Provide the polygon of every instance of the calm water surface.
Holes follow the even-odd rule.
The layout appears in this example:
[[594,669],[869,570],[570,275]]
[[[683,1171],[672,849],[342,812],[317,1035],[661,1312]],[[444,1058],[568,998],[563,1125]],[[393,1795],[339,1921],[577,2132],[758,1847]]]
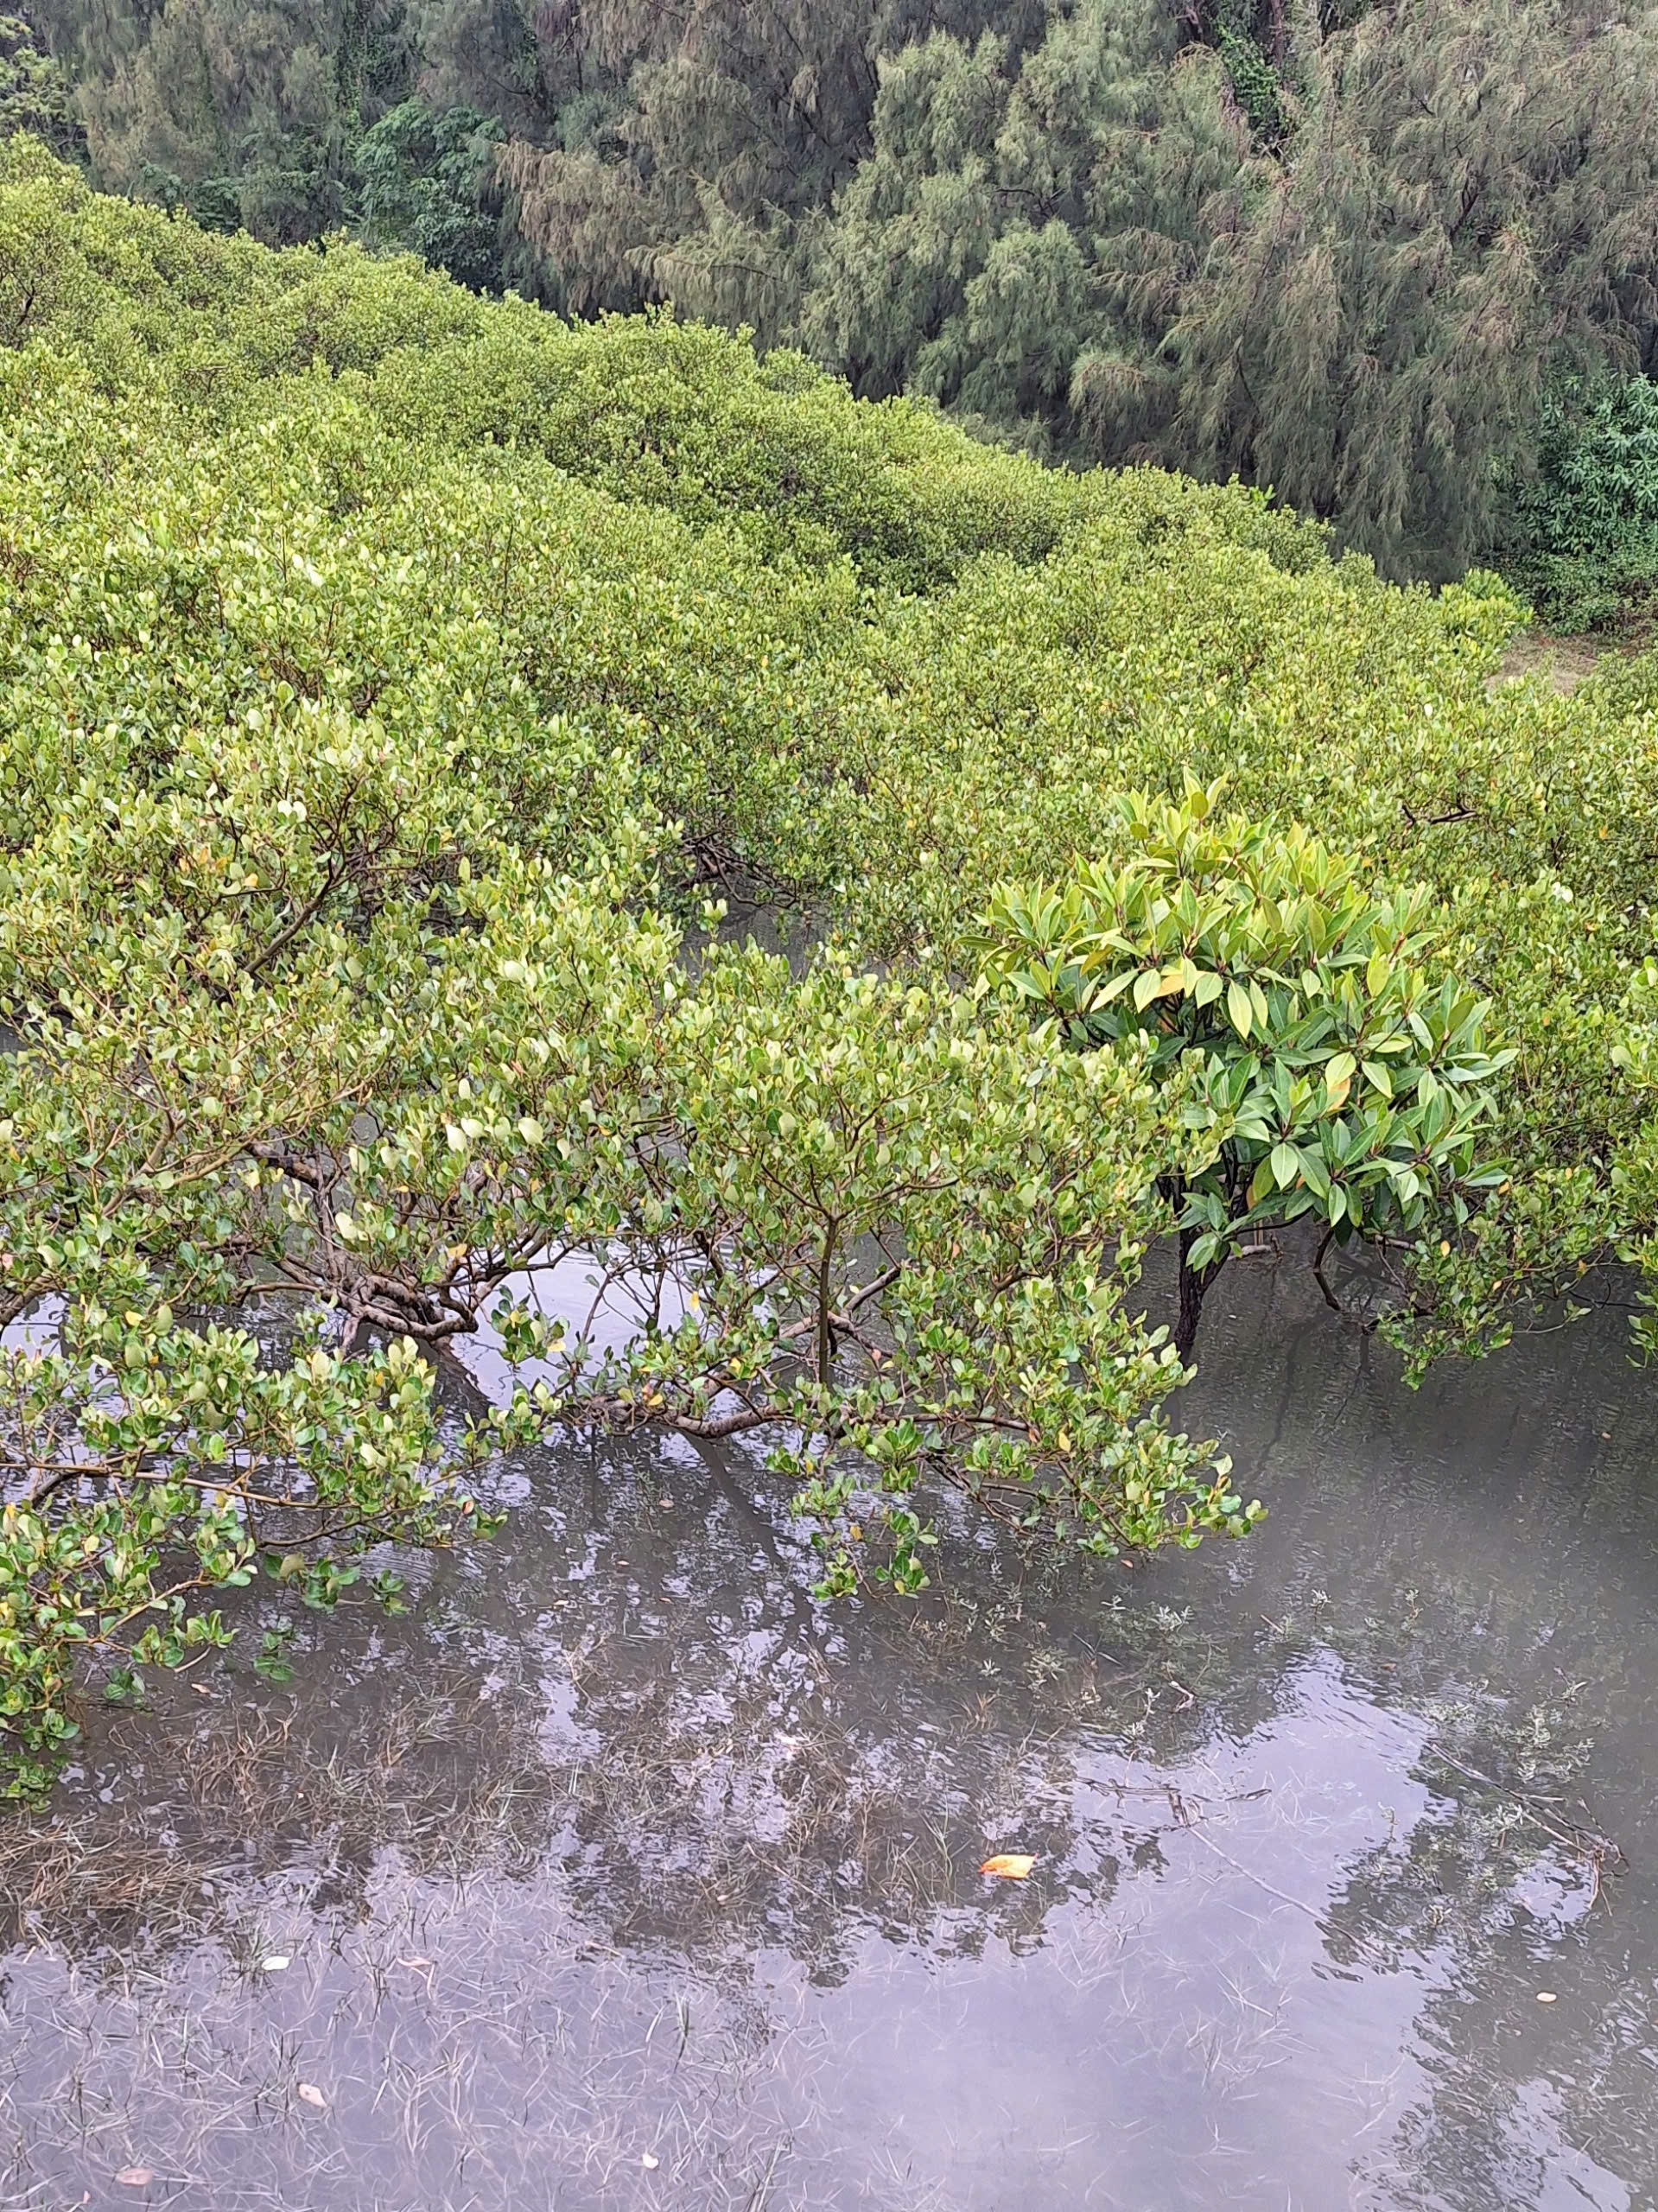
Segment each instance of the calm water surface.
[[[809,1554],[753,1462],[685,1448],[572,1451],[511,1470],[511,1529],[473,1556],[424,1567],[410,1616],[302,1617],[290,1684],[213,1658],[137,1713],[95,1717],[71,1782],[0,1848],[0,2206],[167,2205],[181,2212],[448,2212],[448,2208],[930,2208],[1269,2212],[1649,2212],[1658,2199],[1658,1395],[1631,1374],[1611,1315],[1405,1392],[1388,1354],[1330,1318],[1288,1264],[1237,1269],[1182,1418],[1222,1434],[1273,1516],[1255,1538],[1135,1571],[1058,1574],[965,1533],[938,1554],[940,1587],[921,1606],[815,1604]],[[1014,1848],[1037,1854],[1025,1884],[987,1882],[980,1860]]]

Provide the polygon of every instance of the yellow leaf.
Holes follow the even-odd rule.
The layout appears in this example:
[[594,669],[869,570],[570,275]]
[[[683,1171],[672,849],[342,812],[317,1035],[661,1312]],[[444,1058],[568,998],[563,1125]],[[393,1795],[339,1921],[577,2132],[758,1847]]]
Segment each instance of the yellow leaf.
[[982,1875],[1013,1880],[1025,1880],[1035,1864],[1035,1855],[1016,1853],[994,1854],[983,1863],[980,1870]]

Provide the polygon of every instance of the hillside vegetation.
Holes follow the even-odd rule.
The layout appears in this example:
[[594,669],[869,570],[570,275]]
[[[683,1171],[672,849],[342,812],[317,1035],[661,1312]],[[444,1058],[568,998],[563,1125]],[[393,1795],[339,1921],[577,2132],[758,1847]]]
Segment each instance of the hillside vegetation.
[[1158,465],[1271,489],[1398,577],[1443,582],[1479,560],[1509,574],[1552,623],[1584,627],[1648,594],[1658,575],[1652,422],[1658,358],[1658,14],[1648,0],[1613,11],[1584,0],[1057,0],[1043,8],[964,0],[702,0],[692,9],[641,0],[482,7],[480,0],[19,1],[0,21],[0,121],[79,153],[94,183],[282,245],[346,230],[378,246],[403,246],[482,290],[518,289],[577,315],[663,305],[802,349],[864,396],[924,395],[980,434],[1053,459]]
[[[278,252],[92,193],[34,140],[0,151],[0,1010],[18,1043],[0,1065],[0,1256],[10,1338],[0,1434],[10,1482],[0,1544],[0,1699],[20,1786],[70,1726],[78,1660],[124,1672],[230,1638],[219,1593],[268,1573],[323,1605],[355,1580],[399,1603],[395,1552],[486,1526],[490,1459],[575,1421],[754,1438],[817,1532],[824,1592],[925,1578],[928,1497],[953,1484],[983,1510],[1105,1554],[1247,1529],[1257,1509],[1166,1411],[1194,1332],[1138,1287],[1145,1250],[1176,1226],[1197,1287],[1256,1228],[1303,1215],[1375,1244],[1400,1284],[1389,1328],[1415,1358],[1498,1345],[1531,1306],[1620,1250],[1658,1276],[1655,666],[1626,662],[1564,697],[1490,680],[1518,609],[1492,577],[1404,591],[1257,494],[1150,472],[1064,474],[981,447],[911,402],[861,403],[804,361],[664,317],[572,326],[345,245]],[[632,1343],[608,1353],[543,1319],[534,1278],[568,1255],[642,1304]],[[486,1325],[521,1371],[514,1398],[470,1426],[437,1410],[434,1357]],[[709,894],[799,910],[821,938],[804,971],[698,924]]]

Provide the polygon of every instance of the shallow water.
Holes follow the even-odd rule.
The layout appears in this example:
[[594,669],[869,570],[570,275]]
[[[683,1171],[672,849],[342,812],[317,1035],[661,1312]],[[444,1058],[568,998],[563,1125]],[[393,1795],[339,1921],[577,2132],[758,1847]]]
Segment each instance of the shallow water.
[[[1628,2211],[1658,2204],[1658,1401],[1629,1367],[1613,1315],[1405,1392],[1386,1351],[1335,1322],[1288,1263],[1236,1268],[1182,1418],[1223,1435],[1273,1517],[1248,1541],[1125,1571],[1058,1573],[979,1540],[947,1541],[924,1605],[815,1604],[809,1554],[753,1462],[687,1448],[572,1451],[510,1471],[515,1517],[494,1547],[419,1569],[416,1610],[389,1624],[365,1607],[301,1625],[295,1679],[283,1687],[214,1657],[138,1713],[95,1717],[79,1773],[5,1847],[0,2008],[0,2205],[242,2208],[973,2208]],[[1025,1884],[985,1880],[979,1861],[1011,1848],[1038,1855]]]

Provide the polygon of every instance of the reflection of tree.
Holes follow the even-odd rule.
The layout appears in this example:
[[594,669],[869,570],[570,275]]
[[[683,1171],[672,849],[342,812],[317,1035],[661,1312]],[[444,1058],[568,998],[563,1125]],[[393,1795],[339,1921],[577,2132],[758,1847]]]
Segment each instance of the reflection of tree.
[[[675,1504],[660,1511],[645,1502],[664,1476],[638,1469],[639,1495],[605,1499],[610,1517],[569,1544],[572,1557],[599,1547],[563,1657],[576,1694],[569,1726],[546,1750],[556,1800],[569,1808],[560,1846],[571,1895],[586,1921],[613,1942],[740,1961],[759,1945],[782,1945],[825,1982],[842,1979],[866,1930],[972,1951],[994,1923],[1013,1942],[1032,1942],[1063,1884],[1009,1893],[987,1923],[978,1862],[1037,1797],[1056,1808],[1017,1840],[1062,1870],[1074,1854],[1074,1826],[1063,1814],[1068,1745],[1054,1734],[1049,1687],[988,1681],[949,1640],[940,1651],[894,1607],[823,1611],[804,1594],[810,1561],[753,1498],[765,1478],[711,1455],[670,1475]],[[1062,1687],[1074,1699],[1089,1694],[1089,1662]],[[556,1567],[541,1589],[564,1582]]]
[[[814,1568],[759,1467],[714,1453],[670,1470],[645,1452],[595,1450],[584,1439],[556,1466],[519,1465],[536,1490],[492,1554],[454,1562],[405,1621],[369,1626],[348,1609],[328,1624],[327,1649],[297,1651],[292,1694],[254,1685],[258,1716],[238,1724],[224,1708],[225,1676],[198,1710],[191,1686],[158,1685],[156,1712],[96,1719],[88,1773],[118,1794],[111,1808],[66,1792],[47,1832],[22,1833],[1,1871],[12,1922],[85,1956],[144,1929],[152,1943],[180,1942],[219,1923],[248,1883],[303,1860],[318,1910],[360,1916],[372,1867],[389,1847],[415,1872],[459,1866],[511,1878],[556,1861],[569,1903],[604,1943],[740,1961],[759,1945],[782,1946],[825,1983],[842,1979],[867,1933],[971,1956],[993,1929],[1018,1949],[1039,1944],[1045,1918],[1070,1897],[1107,1902],[1117,1862],[1155,1866],[1158,1829],[1178,1824],[1160,1791],[1128,1800],[1109,1833],[1081,1834],[1071,1806],[1075,1742],[1178,1705],[1162,1755],[1200,1744],[1214,1713],[1166,1684],[1181,1632],[1146,1629],[1130,1609],[1100,1625],[1098,1597],[1068,1573],[1034,1587],[1013,1551],[985,1552],[983,1584],[910,1609],[896,1604],[823,1608],[807,1594]],[[988,1890],[976,1869],[988,1851],[1013,1844],[1040,1854],[1041,1881]],[[1270,1675],[1248,1697],[1257,1715],[1272,1703]],[[67,1817],[77,1840],[69,1855],[51,1841]],[[200,1870],[232,1878],[203,1900]]]
[[[1064,1975],[1084,1930],[1109,1931],[1122,1892],[1189,1883],[1201,1833],[1221,1878],[1269,1916],[1279,1885],[1246,1838],[1293,1829],[1293,1799],[1236,1804],[1278,1766],[1270,1745],[1333,1681],[1353,1710],[1400,1713],[1399,1832],[1310,1849],[1302,1910],[1323,1959],[1360,1981],[1380,1971],[1409,1982],[1432,2091],[1375,2149],[1398,2204],[1528,2204],[1541,2192],[1514,2162],[1526,2137],[1639,2135],[1650,2031],[1638,1997],[1596,1986],[1608,1938],[1594,1916],[1568,1930],[1545,1898],[1558,1847],[1503,1816],[1505,1795],[1589,1801],[1598,1824],[1628,1835],[1651,1807],[1638,1688],[1651,1657],[1643,1437],[1594,1462],[1623,1373],[1616,1335],[1547,1339],[1555,1350],[1405,1397],[1376,1350],[1288,1300],[1261,1275],[1208,1344],[1192,1427],[1219,1426],[1274,1518],[1243,1546],[1126,1576],[1089,1575],[1001,1543],[956,1548],[957,1585],[910,1611],[893,1603],[822,1608],[806,1594],[813,1570],[765,1474],[741,1459],[590,1447],[507,1471],[527,1493],[498,1546],[436,1573],[413,1615],[388,1624],[346,1610],[283,1691],[224,1674],[162,1688],[156,1714],[102,1718],[90,1733],[85,1786],[14,1834],[0,1865],[13,1935],[118,1972],[134,1946],[180,1962],[204,1934],[245,1966],[264,1890],[302,1872],[305,1910],[339,1936],[372,1917],[389,1856],[430,1895],[449,1887],[569,1959],[636,1961],[718,1984],[749,2049],[765,2048],[772,2001],[754,1961],[784,1954],[821,1988],[867,1969],[873,1946],[976,1960],[996,1936]],[[988,1885],[976,1867],[991,1849],[1037,1852],[1030,1883]],[[1651,1877],[1639,1865],[1617,1882],[1618,1915],[1639,1944]],[[1335,1707],[1329,1748],[1300,1779],[1312,1790],[1344,1771]],[[1524,2103],[1534,2075],[1558,2082],[1559,2124]],[[1508,1787],[1488,1789],[1432,1756],[1432,1745]]]
[[[1363,1339],[1340,1342],[1281,1280],[1215,1345],[1194,1395],[1229,1412],[1240,1436],[1272,1439],[1271,1453],[1240,1459],[1242,1476],[1293,1529],[1293,1564],[1266,1606],[1335,1646],[1375,1700],[1426,1715],[1432,1730],[1412,1771],[1427,1799],[1413,1826],[1350,1863],[1324,1912],[1330,1957],[1352,1963],[1360,1953],[1345,1931],[1363,1930],[1372,1962],[1433,1962],[1417,2031],[1431,2058],[1432,2091],[1407,2114],[1389,2149],[1394,2169],[1415,2177],[1392,2202],[1472,2211],[1549,2202],[1562,2183],[1597,2202],[1589,2153],[1635,2131],[1636,2167],[1651,2164],[1651,2006],[1626,1979],[1627,1941],[1613,1927],[1652,1923],[1652,1877],[1641,1859],[1610,1872],[1593,1859],[1600,1830],[1634,1844],[1655,1811],[1647,1709],[1652,1669],[1651,1602],[1658,1528],[1652,1509],[1653,1420],[1630,1387],[1624,1329],[1616,1315],[1517,1344],[1483,1370],[1437,1371],[1416,1396],[1396,1389],[1390,1359]],[[1609,1895],[1588,1904],[1604,1872]]]

